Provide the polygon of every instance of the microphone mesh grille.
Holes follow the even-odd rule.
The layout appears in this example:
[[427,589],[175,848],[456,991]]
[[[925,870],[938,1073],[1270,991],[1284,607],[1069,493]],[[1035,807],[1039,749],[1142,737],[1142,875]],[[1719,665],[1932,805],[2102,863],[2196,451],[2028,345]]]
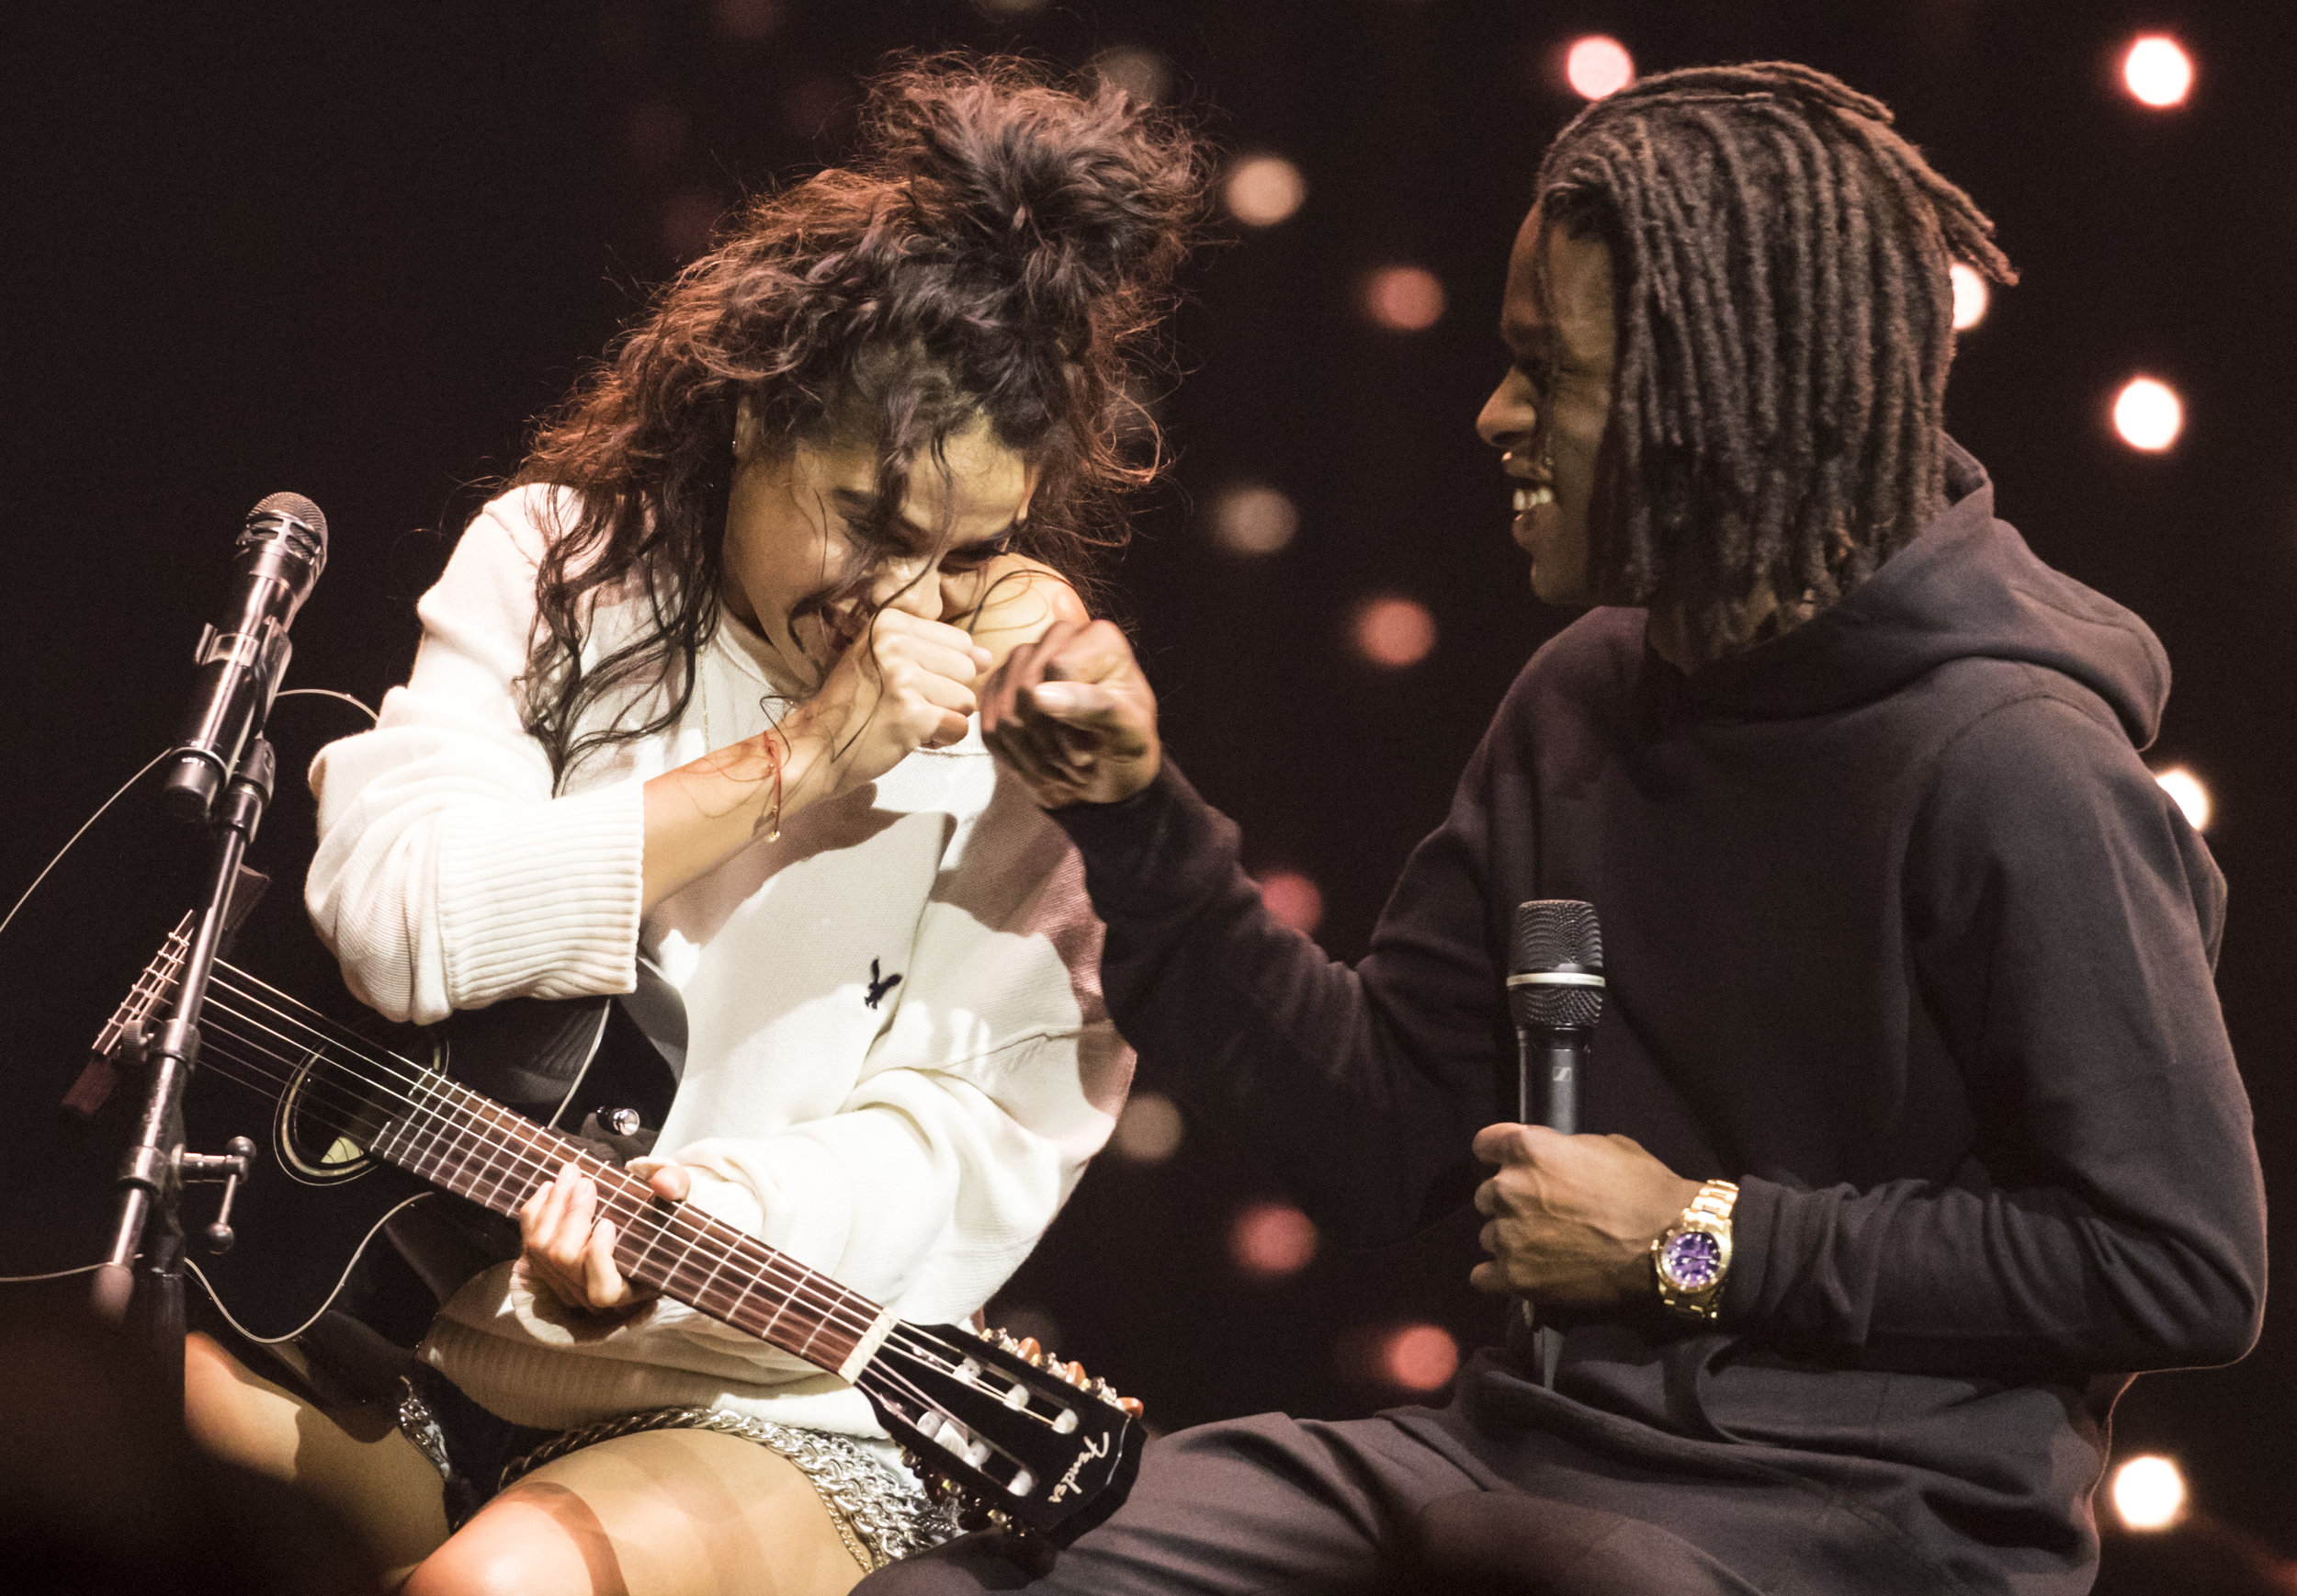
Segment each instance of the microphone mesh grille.
[[[1578,900],[1531,900],[1519,905],[1514,923],[1510,972],[1516,974],[1573,970],[1601,975],[1603,962],[1600,928],[1593,905]],[[1519,985],[1509,988],[1511,1014],[1518,1024],[1547,1028],[1591,1028],[1600,1021],[1605,996],[1603,988]]]
[[1600,973],[1602,968],[1602,948],[1596,911],[1591,904],[1578,900],[1530,900],[1520,905],[1515,915],[1511,973],[1549,971],[1569,968]]
[[1601,988],[1520,986],[1511,989],[1511,1005],[1517,1022],[1529,1026],[1552,1029],[1569,1028],[1592,1029],[1600,1021],[1604,1005],[1604,991]]
[[250,513],[250,519],[259,516],[273,515],[290,517],[301,523],[314,533],[322,550],[325,548],[328,535],[326,518],[315,503],[301,494],[291,492],[277,492],[266,497]]

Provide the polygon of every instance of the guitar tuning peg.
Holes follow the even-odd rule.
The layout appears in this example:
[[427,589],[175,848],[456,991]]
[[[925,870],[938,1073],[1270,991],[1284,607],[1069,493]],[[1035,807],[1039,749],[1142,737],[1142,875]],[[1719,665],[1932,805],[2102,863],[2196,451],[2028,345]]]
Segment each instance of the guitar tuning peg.
[[1033,1364],[1041,1367],[1046,1364],[1043,1349],[1034,1337],[1024,1336],[1011,1350]]
[[1115,1398],[1115,1405],[1130,1416],[1137,1419],[1141,1418],[1145,1412],[1145,1404],[1137,1398],[1120,1396]]
[[1089,1377],[1081,1364],[1072,1361],[1064,1365],[1056,1364],[1056,1368],[1061,1378],[1081,1389],[1089,1386]]

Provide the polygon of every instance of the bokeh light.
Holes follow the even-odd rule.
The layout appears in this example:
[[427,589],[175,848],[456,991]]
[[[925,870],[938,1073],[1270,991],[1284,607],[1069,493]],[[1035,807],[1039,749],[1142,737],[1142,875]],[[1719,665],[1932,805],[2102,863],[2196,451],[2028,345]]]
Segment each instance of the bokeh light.
[[1578,39],[1569,46],[1565,58],[1565,78],[1573,91],[1590,101],[1605,97],[1626,86],[1635,77],[1632,55],[1617,40],[1599,34]]
[[2155,773],[2157,783],[2171,797],[2194,830],[2202,831],[2208,827],[2212,809],[2211,796],[2203,783],[2188,769],[2178,766]]
[[808,77],[788,89],[781,103],[780,113],[784,126],[792,134],[806,141],[834,138],[854,107],[852,84],[832,74]]
[[1251,1205],[1239,1213],[1230,1229],[1230,1251],[1237,1269],[1250,1277],[1264,1280],[1279,1278],[1297,1273],[1314,1259],[1319,1241],[1315,1225],[1300,1209],[1288,1204],[1269,1202]]
[[1324,908],[1321,890],[1310,877],[1292,870],[1273,870],[1256,877],[1266,907],[1279,922],[1305,934],[1312,934],[1321,923]]
[[1966,263],[1955,261],[1950,266],[1952,292],[1952,326],[1957,331],[1965,331],[1977,325],[1986,316],[1990,301],[1990,287],[1985,277]]
[[2130,447],[2148,453],[2167,450],[2179,436],[2183,421],[2183,404],[2174,389],[2153,378],[2138,377],[2125,384],[2115,400],[2112,414],[2116,430]]
[[2191,59],[2177,41],[2164,35],[2146,35],[2134,40],[2122,62],[2122,79],[2129,93],[2140,102],[2154,108],[2170,108],[2185,103],[2195,75]]
[[1137,101],[1146,104],[1161,101],[1171,90],[1171,70],[1163,57],[1154,51],[1138,45],[1120,44],[1104,49],[1093,57],[1091,64],[1096,74],[1123,89]]
[[1298,511],[1291,500],[1280,491],[1261,483],[1244,482],[1223,489],[1210,501],[1208,523],[1216,542],[1231,553],[1252,557],[1269,555],[1283,549],[1294,537],[1298,527]]
[[1049,1312],[1036,1303],[1014,1303],[992,1302],[985,1312],[990,1326],[1004,1330],[1017,1339],[1032,1338],[1049,1353],[1060,1346],[1061,1327]]
[[1360,653],[1372,663],[1386,669],[1403,669],[1418,663],[1432,651],[1438,637],[1434,619],[1427,608],[1413,599],[1390,595],[1369,600],[1358,610],[1353,635]]
[[626,115],[624,125],[627,143],[632,161],[645,170],[657,171],[670,166],[685,150],[690,131],[691,117],[680,107],[664,101],[649,101],[634,106]]
[[1363,282],[1363,303],[1364,313],[1374,323],[1392,331],[1418,333],[1439,322],[1446,306],[1443,283],[1431,273],[1419,266],[1395,266],[1374,271]]
[[1131,1095],[1119,1117],[1111,1139],[1111,1149],[1126,1161],[1148,1164],[1162,1163],[1176,1152],[1183,1140],[1184,1124],[1181,1111],[1170,1097],[1152,1092],[1137,1092]]
[[725,208],[716,196],[701,190],[689,190],[674,195],[664,202],[660,212],[659,228],[662,247],[672,255],[683,261],[701,254],[710,246]]
[[783,8],[780,0],[711,0],[710,21],[713,31],[720,38],[744,44],[762,43],[777,29],[783,19]]
[[1290,218],[1301,206],[1307,195],[1307,183],[1298,167],[1280,155],[1262,153],[1244,157],[1232,167],[1222,187],[1223,200],[1231,215],[1239,221],[1252,227],[1271,227]]
[[2154,1531],[2167,1528],[2182,1516],[2187,1501],[2187,1485],[2176,1464],[2165,1456],[2146,1455],[2129,1459],[2113,1474],[2111,1496],[2115,1511],[2124,1526],[2134,1531]]
[[1437,1390],[1452,1379],[1461,1363],[1457,1342],[1448,1330],[1431,1324],[1414,1324],[1400,1328],[1387,1338],[1382,1349],[1380,1364],[1383,1375],[1391,1383],[1409,1390],[1422,1392]]

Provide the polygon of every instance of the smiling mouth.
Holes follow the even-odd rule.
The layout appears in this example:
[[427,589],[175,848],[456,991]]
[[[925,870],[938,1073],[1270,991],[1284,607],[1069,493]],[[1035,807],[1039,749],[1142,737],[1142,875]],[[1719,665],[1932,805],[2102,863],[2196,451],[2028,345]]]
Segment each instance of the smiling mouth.
[[1551,484],[1521,485],[1513,489],[1513,511],[1520,515],[1533,508],[1552,504],[1555,501],[1555,492]]

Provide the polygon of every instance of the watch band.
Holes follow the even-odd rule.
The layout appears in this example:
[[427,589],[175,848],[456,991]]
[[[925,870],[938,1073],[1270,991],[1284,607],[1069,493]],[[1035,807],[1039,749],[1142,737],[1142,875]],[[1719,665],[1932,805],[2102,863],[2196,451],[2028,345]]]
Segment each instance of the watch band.
[[1721,1292],[1728,1273],[1733,1248],[1731,1216],[1739,1190],[1734,1183],[1717,1180],[1705,1183],[1673,1227],[1651,1242],[1651,1254],[1659,1299],[1669,1309],[1689,1318],[1710,1320],[1716,1317]]

